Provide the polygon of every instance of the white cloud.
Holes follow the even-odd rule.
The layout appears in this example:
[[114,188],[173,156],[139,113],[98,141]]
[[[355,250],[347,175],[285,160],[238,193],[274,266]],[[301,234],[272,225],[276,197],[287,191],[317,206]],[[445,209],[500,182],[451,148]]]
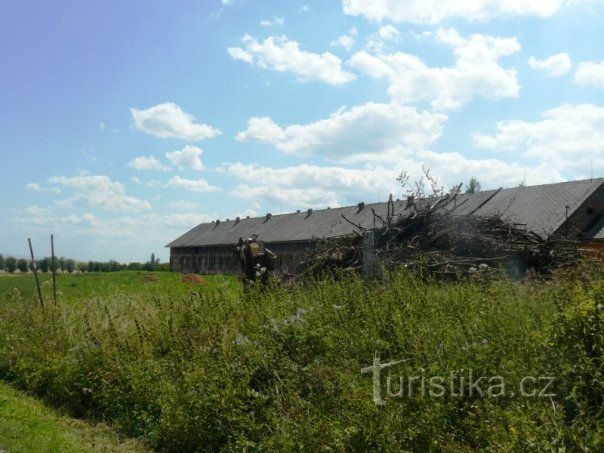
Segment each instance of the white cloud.
[[[397,187],[396,181],[397,169],[351,169],[339,167],[324,167],[313,165],[306,165],[278,168],[256,165],[248,165],[240,163],[235,163],[222,166],[221,171],[241,180],[244,184],[239,184],[230,194],[239,198],[263,202],[273,208],[282,207],[291,210],[311,207],[316,208],[335,207],[340,206],[344,194],[349,203],[360,201],[365,196],[377,197],[379,189],[386,196],[389,191],[395,191]],[[263,175],[259,180],[258,175]]]
[[510,152],[521,151],[526,157],[535,159],[563,174],[572,174],[575,178],[589,177],[591,164],[596,173],[600,174],[604,173],[604,107],[589,104],[565,105],[543,112],[541,120],[530,122],[515,120],[497,122],[496,135],[473,134],[474,147],[479,148]]
[[278,26],[282,26],[286,23],[284,17],[281,17],[273,16],[273,18],[271,19],[260,20],[260,25],[266,27]]
[[180,201],[173,201],[168,204],[169,208],[176,210],[183,211],[194,211],[198,209],[198,204],[194,202],[190,201],[182,200],[178,200]]
[[598,88],[604,89],[604,61],[599,63],[591,62],[581,62],[574,76],[574,82],[579,85],[586,86],[592,86]]
[[197,192],[216,192],[222,190],[215,186],[210,185],[207,180],[203,179],[189,179],[183,178],[179,176],[174,176],[162,187],[167,187],[180,188],[188,191]]
[[128,163],[129,167],[139,170],[149,170],[170,171],[170,168],[161,164],[160,161],[153,156],[141,156],[134,159]]
[[355,37],[357,36],[358,32],[356,28],[351,28],[347,34],[339,36],[338,38],[330,43],[330,46],[335,47],[339,47],[343,48],[349,52],[356,42]]
[[27,183],[25,186],[26,189],[32,191],[46,193],[51,193],[58,194],[60,193],[60,189],[54,187],[46,188],[41,187],[39,184],[35,183]]
[[253,140],[271,144],[288,154],[303,155],[318,154],[332,160],[348,160],[373,159],[376,155],[395,148],[421,149],[436,141],[440,137],[446,117],[445,115],[417,111],[413,108],[392,104],[368,103],[348,110],[343,108],[334,113],[328,118],[305,125],[293,125],[282,127],[278,125],[271,119],[266,117],[249,119],[247,130],[238,133],[236,139],[240,141]]
[[113,181],[107,176],[99,175],[82,175],[73,177],[55,176],[48,179],[50,183],[64,186],[73,189],[76,193],[75,195],[66,199],[55,202],[55,204],[62,207],[85,206],[95,208],[100,208],[112,211],[141,211],[150,209],[150,205],[148,201],[142,200],[126,195],[126,187],[121,183]]
[[559,53],[542,60],[538,60],[531,56],[528,61],[529,66],[534,69],[543,70],[549,76],[553,77],[562,76],[568,73],[572,68],[572,63],[570,57],[567,53]]
[[400,34],[398,30],[391,25],[387,25],[382,27],[375,33],[369,36],[367,46],[366,46],[369,50],[380,53],[382,52],[388,43],[392,42],[396,42],[400,39]]
[[186,140],[199,141],[219,135],[221,132],[217,129],[209,125],[196,123],[195,118],[191,115],[185,112],[176,103],[162,103],[144,110],[140,110],[133,108],[130,109],[134,123],[135,128],[146,133],[162,138],[177,138]]
[[242,39],[243,47],[231,47],[227,49],[232,58],[254,64],[262,68],[274,70],[280,72],[290,72],[295,74],[299,80],[304,82],[319,81],[335,86],[346,84],[356,77],[352,74],[343,70],[341,60],[336,56],[328,52],[317,54],[301,50],[298,42],[289,40],[286,36],[270,37],[261,42],[246,34]]
[[198,147],[187,145],[181,150],[166,153],[166,158],[176,167],[181,170],[186,169],[191,169],[199,171],[203,169],[203,164],[200,157],[203,151]]
[[457,0],[410,0],[406,1],[394,0],[342,0],[344,14],[356,16],[361,15],[371,20],[377,21],[408,22],[418,24],[435,24],[451,18],[460,18],[471,21],[481,21],[508,16],[527,16],[550,17],[567,5],[579,3],[583,0],[502,0],[498,1],[486,0],[461,1]]
[[371,202],[378,201],[378,195],[383,202],[391,192],[397,199],[406,195],[406,188],[401,187],[395,178],[404,170],[410,174],[412,181],[418,180],[423,174],[423,168],[427,168],[446,189],[467,181],[473,176],[478,177],[485,189],[501,187],[513,187],[524,181],[530,184],[537,184],[563,180],[561,173],[545,164],[535,167],[513,162],[509,163],[498,159],[470,159],[457,152],[440,153],[432,151],[421,150],[406,156],[390,156],[389,161],[364,168],[348,168],[333,166],[325,167],[305,164],[297,166],[279,168],[238,163],[226,164],[218,170],[241,181],[230,195],[257,203],[256,211],[263,207],[274,212],[279,209],[287,210],[334,207],[354,204],[360,201]]
[[[170,213],[166,214],[150,213],[106,218],[90,213],[63,215],[33,206],[20,213],[15,221],[35,234],[43,234],[45,238],[48,231],[55,231],[59,239],[63,238],[63,250],[66,255],[83,260],[89,259],[100,260],[116,259],[125,262],[136,260],[143,261],[147,259],[151,251],[167,260],[165,245],[185,231],[203,222],[208,222],[218,217],[216,213],[207,214],[193,213]],[[35,212],[34,216],[29,212]],[[73,250],[65,250],[69,247]]]
[[[437,152],[425,150],[418,152],[414,158],[415,162],[420,162],[434,174],[443,184],[445,188],[449,188],[460,183],[467,183],[471,177],[477,177],[481,183],[484,189],[503,187],[514,187],[523,182],[530,185],[558,182],[564,180],[560,170],[545,163],[532,166],[525,163],[509,162],[494,158],[482,159],[471,159],[457,152]],[[415,173],[417,179],[418,172],[416,168]]]
[[516,38],[502,38],[478,34],[465,38],[453,29],[439,29],[434,36],[437,41],[452,47],[456,60],[454,65],[449,67],[430,67],[416,56],[400,52],[374,55],[361,51],[353,55],[348,64],[352,67],[374,78],[387,78],[390,84],[388,92],[393,101],[408,104],[423,102],[430,102],[433,108],[439,111],[458,108],[471,100],[474,96],[479,95],[489,99],[496,99],[518,96],[519,88],[515,69],[505,69],[498,63],[500,58],[517,53],[521,48]]

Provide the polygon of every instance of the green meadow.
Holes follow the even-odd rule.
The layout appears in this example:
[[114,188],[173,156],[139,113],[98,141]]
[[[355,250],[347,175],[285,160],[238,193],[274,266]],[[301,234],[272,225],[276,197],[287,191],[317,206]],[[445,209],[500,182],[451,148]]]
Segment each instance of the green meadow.
[[[477,451],[601,450],[604,445],[604,308],[604,284],[600,268],[582,268],[556,277],[553,281],[516,282],[502,280],[441,283],[402,272],[389,273],[385,282],[364,282],[354,275],[296,285],[242,291],[236,278],[208,276],[204,285],[182,283],[180,274],[156,273],[157,280],[139,272],[59,275],[57,304],[53,303],[48,274],[41,277],[46,306],[40,308],[32,276],[0,276],[0,379],[71,416],[105,424],[123,435],[138,438],[152,448],[165,451],[249,450],[290,451]],[[404,361],[383,369],[377,379],[373,366],[378,357],[380,364]]]

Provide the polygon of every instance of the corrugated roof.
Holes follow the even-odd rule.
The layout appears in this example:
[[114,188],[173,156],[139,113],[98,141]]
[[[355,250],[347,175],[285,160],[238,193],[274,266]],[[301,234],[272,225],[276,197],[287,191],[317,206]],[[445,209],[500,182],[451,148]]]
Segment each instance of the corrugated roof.
[[[266,242],[279,242],[306,241],[350,234],[358,229],[342,217],[364,228],[371,228],[382,224],[374,218],[372,210],[384,219],[387,214],[387,203],[364,204],[361,210],[358,205],[345,207],[301,212],[246,219],[205,223],[199,225],[167,245],[169,247],[186,247],[228,245],[236,244],[240,237],[246,238],[254,235]],[[570,207],[568,215],[572,214],[598,187],[604,183],[604,178],[597,179],[517,188],[484,191],[473,194],[459,194],[447,207],[456,215],[489,215],[498,214],[511,222],[524,224],[531,230],[545,237],[556,231],[566,220],[566,206]],[[413,211],[406,200],[394,202],[394,215],[407,215]],[[415,201],[417,203],[433,203],[439,200],[435,198]]]

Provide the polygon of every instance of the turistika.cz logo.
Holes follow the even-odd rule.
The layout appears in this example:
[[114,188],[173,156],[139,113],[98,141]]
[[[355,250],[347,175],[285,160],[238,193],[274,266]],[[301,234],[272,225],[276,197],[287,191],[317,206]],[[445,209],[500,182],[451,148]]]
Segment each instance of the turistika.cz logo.
[[478,376],[470,369],[466,371],[452,372],[447,376],[426,376],[425,370],[421,369],[421,374],[410,376],[394,376],[390,369],[383,380],[383,371],[402,363],[410,361],[410,359],[381,363],[380,358],[375,357],[372,366],[361,369],[361,374],[371,374],[373,378],[373,400],[376,405],[386,405],[386,398],[448,397],[469,398],[495,398],[508,396],[513,397],[540,398],[557,396],[553,393],[555,378],[548,376],[524,376],[517,385],[508,385],[504,376]]

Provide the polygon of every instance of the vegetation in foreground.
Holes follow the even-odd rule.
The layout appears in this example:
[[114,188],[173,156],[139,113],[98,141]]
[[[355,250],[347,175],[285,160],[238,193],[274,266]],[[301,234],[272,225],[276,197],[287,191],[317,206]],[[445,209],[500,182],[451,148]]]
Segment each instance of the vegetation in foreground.
[[125,452],[141,452],[148,451],[144,446],[133,440],[122,440],[105,425],[90,426],[85,422],[58,415],[44,406],[38,401],[0,382],[0,449],[13,453],[45,452],[50,453],[76,453],[102,451]]
[[[550,282],[518,283],[500,281],[447,284],[428,282],[402,272],[390,275],[387,283],[364,283],[355,276],[318,282],[303,288],[283,288],[241,293],[228,278],[212,286],[195,288],[162,281],[142,283],[139,273],[119,274],[122,284],[109,283],[102,277],[93,285],[100,290],[94,297],[85,290],[62,295],[57,306],[49,302],[42,311],[31,288],[10,289],[17,276],[0,280],[0,378],[38,395],[76,416],[106,421],[129,435],[141,436],[158,449],[185,451],[216,449],[319,450],[413,450],[468,451],[473,449],[528,451],[559,449],[600,449],[604,444],[603,403],[604,283],[598,271],[577,271]],[[523,397],[508,391],[498,396],[454,395],[448,389],[439,396],[422,395],[420,391],[404,396],[387,395],[386,378],[390,372],[392,392],[398,389],[398,376],[468,376],[470,369],[474,376],[502,376],[507,390],[518,389],[523,377],[555,376],[549,397]],[[378,356],[382,362],[409,359],[383,372],[381,386],[386,405],[374,404],[372,376],[360,372]],[[87,286],[87,274],[76,285]]]

